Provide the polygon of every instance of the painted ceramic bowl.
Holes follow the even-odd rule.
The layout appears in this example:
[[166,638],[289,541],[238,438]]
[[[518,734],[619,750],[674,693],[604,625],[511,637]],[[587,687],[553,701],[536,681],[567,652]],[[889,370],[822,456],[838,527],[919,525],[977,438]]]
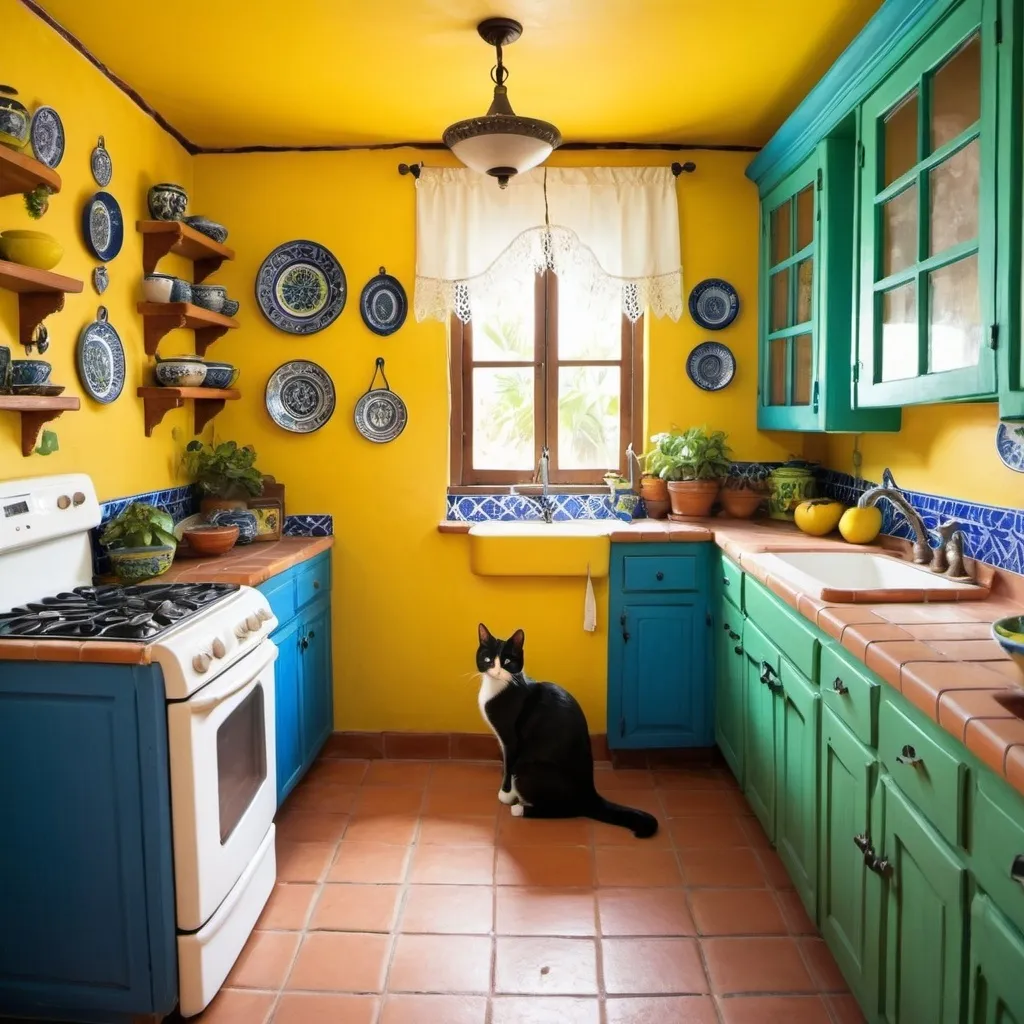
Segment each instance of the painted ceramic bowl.
[[[992,636],[1011,657],[1021,673],[1024,677],[1024,616],[1012,616],[996,620],[991,627]],[[1024,678],[1019,685],[1024,689]]]
[[209,523],[219,526],[232,525],[238,527],[239,533],[237,544],[244,544],[251,543],[257,535],[258,530],[257,519],[253,513],[246,509],[222,509],[212,513],[209,517]]
[[197,231],[203,234],[217,242],[223,244],[228,236],[228,229],[222,225],[203,216],[196,215],[184,218],[184,222]]
[[0,143],[12,149],[19,150],[25,145],[29,138],[30,124],[30,119],[27,109],[21,102],[14,98],[17,94],[17,90],[11,86],[0,85]]
[[187,207],[188,198],[186,190],[179,185],[172,183],[160,183],[151,187],[148,192],[147,198],[149,210],[152,217],[157,220],[170,221],[181,220]]
[[234,317],[238,312],[240,304],[238,300],[226,298],[221,311],[223,315],[230,317]]
[[198,387],[203,385],[206,377],[207,371],[206,365],[200,361],[184,359],[160,360],[155,366],[155,375],[157,384],[168,387]]
[[190,283],[174,276],[165,274],[155,273],[146,275],[143,282],[143,293],[146,300],[152,302],[182,302],[189,303],[192,299],[192,287]]
[[137,583],[163,574],[170,568],[177,547],[173,545],[161,545],[152,547],[109,549],[108,553],[112,568],[118,579],[124,583]]
[[212,388],[225,389],[231,387],[237,380],[240,371],[230,363],[214,362],[206,362],[206,376],[204,382],[204,386]]
[[223,286],[215,285],[192,285],[192,300],[194,304],[214,312],[221,312],[226,298],[226,290]]
[[48,381],[51,371],[51,364],[44,360],[18,359],[11,361],[11,385],[42,385]]
[[215,556],[223,554],[232,549],[238,540],[240,531],[237,525],[225,525],[199,524],[183,531],[182,538],[196,554]]
[[49,270],[60,262],[64,251],[62,245],[52,236],[46,233],[32,230],[7,230],[0,233],[0,256],[9,261],[42,270]]

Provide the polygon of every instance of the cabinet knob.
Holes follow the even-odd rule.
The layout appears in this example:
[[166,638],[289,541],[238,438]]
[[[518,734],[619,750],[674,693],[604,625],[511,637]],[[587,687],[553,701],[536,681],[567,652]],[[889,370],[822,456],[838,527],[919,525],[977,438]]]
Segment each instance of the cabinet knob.
[[923,763],[923,759],[917,755],[914,747],[908,744],[903,746],[901,752],[896,758],[898,763],[910,766],[915,767]]
[[308,638],[311,640],[315,638],[315,631],[311,630],[308,634]]
[[664,574],[661,570],[656,573],[656,580],[660,582],[664,579]]
[[848,688],[841,678],[837,676],[833,682],[833,688],[834,692],[840,695],[845,695],[849,692]]
[[299,645],[301,650],[306,650],[309,645],[308,639],[305,637],[301,637]]
[[313,583],[313,588],[317,591],[320,587],[320,583],[318,580],[314,580]]
[[722,582],[723,586],[728,586],[732,585],[730,580],[727,576],[723,576],[722,578]]
[[730,630],[729,633],[729,638],[735,641],[740,639],[740,634]]
[[863,853],[867,853],[870,848],[871,850],[870,837],[865,833],[854,835],[853,840],[854,845]]
[[1015,856],[1010,868],[1010,878],[1024,887],[1024,854],[1019,854]]
[[743,654],[743,650],[742,646],[737,645],[734,649],[734,653],[738,655],[742,655]]

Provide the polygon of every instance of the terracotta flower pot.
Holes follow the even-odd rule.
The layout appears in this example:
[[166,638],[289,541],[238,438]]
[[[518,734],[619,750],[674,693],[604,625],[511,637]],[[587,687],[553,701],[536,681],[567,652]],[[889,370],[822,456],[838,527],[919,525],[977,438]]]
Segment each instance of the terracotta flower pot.
[[740,519],[747,519],[751,518],[765,499],[765,495],[748,488],[736,489],[726,489],[719,494],[719,500],[724,510],[729,517]]
[[644,502],[648,517],[652,519],[664,519],[668,515],[670,508],[670,501],[667,499],[662,501],[646,498]]
[[667,481],[659,477],[651,475],[645,475],[641,477],[640,486],[641,495],[645,502],[667,502],[669,498],[668,494]]
[[226,510],[247,509],[247,504],[245,500],[236,500],[213,497],[207,497],[200,500],[200,511],[204,516],[218,510]]
[[719,494],[720,484],[719,480],[692,480],[690,481],[669,481],[667,487],[673,515],[689,517],[705,517],[709,515],[711,508]]

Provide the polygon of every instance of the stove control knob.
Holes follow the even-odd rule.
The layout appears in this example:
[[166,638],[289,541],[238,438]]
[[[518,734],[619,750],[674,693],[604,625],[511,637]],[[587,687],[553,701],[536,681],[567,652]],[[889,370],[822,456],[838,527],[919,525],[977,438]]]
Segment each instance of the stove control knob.
[[68,508],[71,503],[71,499],[66,495],[60,495],[57,500],[57,505],[59,509],[63,510]]
[[259,630],[261,626],[261,620],[256,614],[250,614],[245,621],[245,625],[250,632],[254,632]]
[[75,507],[77,507],[85,503],[86,497],[84,493],[79,491],[74,493],[73,498],[73,503]]
[[246,621],[241,621],[235,628],[235,634],[238,639],[245,639],[250,631]]
[[257,616],[261,622],[265,622],[269,621],[271,617],[271,613],[267,610],[261,607],[257,612]]
[[192,666],[195,672],[202,674],[206,672],[210,667],[211,659],[209,655],[201,653],[194,656],[192,662]]
[[211,647],[211,651],[214,658],[219,659],[224,657],[226,653],[226,648],[222,640],[217,636],[212,642]]

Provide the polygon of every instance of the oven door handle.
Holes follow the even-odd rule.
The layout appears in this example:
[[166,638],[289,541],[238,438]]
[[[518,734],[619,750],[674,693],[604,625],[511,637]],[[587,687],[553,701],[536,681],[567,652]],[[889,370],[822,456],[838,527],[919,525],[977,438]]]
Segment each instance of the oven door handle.
[[253,677],[247,676],[236,685],[226,691],[210,697],[188,700],[187,705],[192,713],[205,712],[210,710],[241,691],[256,684],[259,680],[259,676]]

